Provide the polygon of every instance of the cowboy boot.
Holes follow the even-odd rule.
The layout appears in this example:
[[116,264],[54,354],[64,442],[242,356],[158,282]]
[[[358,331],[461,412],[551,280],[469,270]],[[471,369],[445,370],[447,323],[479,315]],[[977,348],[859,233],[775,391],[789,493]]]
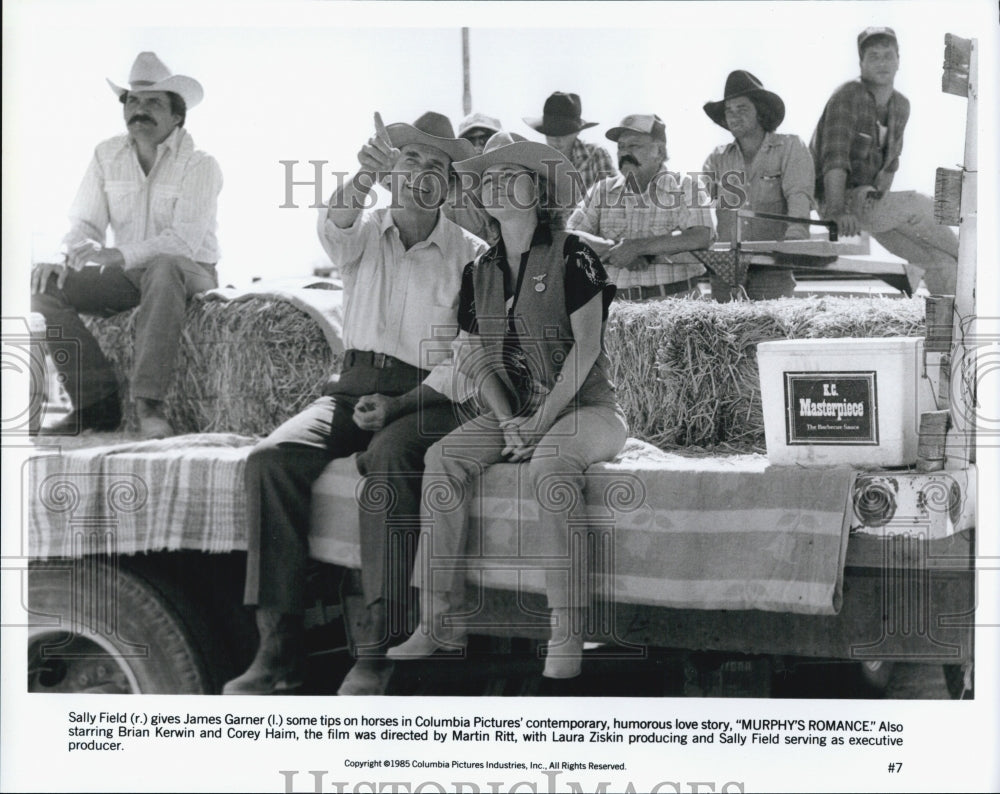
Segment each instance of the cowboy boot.
[[344,598],[345,624],[349,641],[354,650],[356,662],[346,675],[337,691],[338,696],[385,695],[394,668],[393,662],[385,658],[385,649],[388,637],[387,630],[387,610],[385,602],[382,598],[367,606],[357,604],[362,598],[356,596]]
[[581,672],[583,643],[583,609],[578,607],[552,608],[550,620],[550,638],[548,642],[543,677],[557,679],[567,679],[579,676]]
[[258,608],[256,612],[256,622],[260,636],[260,643],[256,655],[249,668],[240,676],[226,683],[222,690],[222,695],[264,695],[286,693],[302,686],[303,629],[301,616],[282,613],[274,609]]
[[465,629],[444,625],[444,617],[453,610],[447,593],[433,592],[422,589],[420,601],[420,623],[412,635],[405,641],[399,645],[389,649],[386,654],[389,659],[404,660],[430,657],[439,650],[455,651],[465,648],[467,640]]
[[139,425],[139,434],[142,439],[159,439],[174,435],[174,430],[167,419],[162,401],[142,398],[136,398],[136,409]]

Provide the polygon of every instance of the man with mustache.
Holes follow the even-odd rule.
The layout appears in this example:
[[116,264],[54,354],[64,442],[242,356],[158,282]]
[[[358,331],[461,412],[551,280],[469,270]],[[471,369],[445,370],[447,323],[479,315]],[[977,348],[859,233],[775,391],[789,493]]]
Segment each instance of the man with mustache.
[[707,248],[712,238],[712,221],[708,208],[697,205],[690,180],[668,171],[665,125],[656,114],[633,114],[625,117],[619,125],[607,131],[606,137],[617,143],[620,175],[604,179],[594,185],[583,202],[568,219],[567,228],[581,237],[600,255],[610,278],[618,287],[616,299],[639,301],[671,296],[700,295],[695,279],[705,271],[689,251]]
[[[447,197],[453,162],[475,155],[472,143],[454,137],[450,121],[439,113],[425,113],[413,124],[384,125],[375,113],[375,133],[358,152],[361,170],[335,192],[319,218],[319,239],[344,280],[344,364],[314,403],[275,430],[250,453],[246,468],[249,525],[245,602],[255,608],[261,644],[247,672],[226,684],[222,694],[272,694],[292,691],[302,684],[305,580],[312,485],[332,459],[358,453],[357,468],[372,488],[372,497],[359,496],[362,579],[367,616],[350,624],[359,659],[341,684],[338,695],[384,694],[393,668],[384,656],[390,639],[403,629],[390,618],[401,615],[412,561],[403,550],[417,545],[390,533],[415,532],[418,527],[420,490],[426,449],[464,421],[455,404],[464,398],[448,360],[441,361],[456,333],[462,270],[486,245],[447,218],[441,207]],[[391,207],[371,208],[373,184],[387,182],[394,198]],[[385,504],[378,505],[374,493],[390,494]]]
[[899,66],[898,40],[892,28],[871,26],[860,33],[857,40],[861,77],[839,87],[827,103],[809,146],[816,165],[816,193],[822,216],[836,220],[842,236],[852,236],[868,230],[888,251],[924,269],[924,283],[931,294],[954,294],[957,275],[958,238],[950,228],[935,223],[932,198],[911,191],[889,192],[898,168],[910,106],[907,98],[894,89],[894,79]]
[[[172,382],[187,298],[217,286],[216,263],[219,257],[216,229],[217,199],[222,187],[221,170],[213,157],[195,149],[193,140],[184,127],[186,112],[201,101],[204,91],[196,79],[172,73],[153,52],[139,53],[130,72],[128,89],[107,81],[122,104],[128,133],[99,143],[71,210],[72,227],[64,239],[66,261],[37,265],[32,274],[32,310],[44,314],[49,332],[49,345],[74,409],[57,425],[42,428],[42,433],[75,434],[83,430],[109,431],[118,428],[122,417],[118,383],[113,369],[77,312],[104,314],[140,307],[135,320],[135,349],[130,384],[142,437],[157,438],[173,434],[162,403]],[[113,248],[105,245],[109,225],[115,238]],[[60,331],[62,342],[51,335]]]

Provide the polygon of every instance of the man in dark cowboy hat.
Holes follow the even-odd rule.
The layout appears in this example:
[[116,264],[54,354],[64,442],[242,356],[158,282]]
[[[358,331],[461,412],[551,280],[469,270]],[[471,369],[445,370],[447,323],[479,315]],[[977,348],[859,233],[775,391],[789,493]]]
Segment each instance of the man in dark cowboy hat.
[[910,107],[908,99],[893,88],[899,64],[899,48],[895,32],[889,27],[869,27],[860,33],[857,40],[861,77],[838,87],[826,105],[810,144],[817,170],[816,191],[823,216],[837,221],[841,233],[848,237],[869,230],[878,242],[892,253],[924,269],[924,282],[931,294],[953,294],[956,286],[958,241],[951,229],[934,221],[932,198],[911,191],[889,192],[899,163]]
[[[72,227],[64,239],[66,261],[37,265],[32,275],[32,310],[44,314],[49,331],[60,330],[64,342],[51,341],[53,357],[73,404],[73,411],[57,425],[42,428],[42,432],[75,434],[86,429],[109,431],[117,428],[122,417],[118,383],[113,369],[77,312],[104,313],[119,312],[138,306],[130,390],[135,401],[141,434],[149,439],[172,434],[162,403],[172,382],[187,298],[218,285],[215,266],[219,256],[216,229],[217,199],[222,186],[221,170],[213,157],[198,150],[184,126],[187,111],[203,98],[202,86],[193,78],[173,74],[153,52],[139,53],[130,72],[128,88],[107,81],[122,104],[127,133],[99,143],[70,212]],[[114,247],[105,246],[108,226],[114,233]]]
[[[301,685],[304,588],[312,484],[332,459],[358,453],[358,471],[394,493],[393,519],[402,524],[419,513],[420,482],[426,448],[462,422],[449,398],[460,400],[450,363],[434,366],[427,360],[445,328],[457,334],[457,312],[462,270],[486,245],[446,218],[440,208],[446,198],[453,162],[475,154],[470,142],[454,138],[449,120],[430,112],[413,123],[384,126],[376,113],[374,134],[359,150],[360,172],[335,192],[319,217],[319,237],[331,260],[339,265],[344,284],[344,365],[313,404],[275,430],[250,453],[246,469],[249,523],[245,603],[255,606],[261,645],[248,671],[224,686],[223,694],[269,694],[293,690]],[[384,692],[392,670],[384,655],[392,628],[387,621],[389,582],[409,581],[409,561],[389,556],[388,509],[367,508],[360,499],[362,582],[369,613],[362,636],[354,636],[360,657],[341,685],[339,694],[376,694]],[[392,207],[371,208],[370,190],[387,173],[393,196]]]
[[584,121],[581,117],[582,109],[580,97],[576,94],[556,91],[549,96],[544,104],[542,117],[526,117],[522,120],[531,128],[545,135],[546,143],[559,151],[568,158],[583,179],[583,186],[587,190],[600,179],[615,175],[616,171],[611,157],[603,147],[578,140],[578,135],[582,130],[596,126],[597,122]]
[[568,219],[567,228],[577,234],[600,255],[609,276],[618,288],[616,298],[626,300],[647,300],[670,296],[700,294],[694,280],[704,272],[703,266],[688,252],[709,247],[712,236],[712,221],[709,209],[697,205],[690,179],[668,171],[665,125],[656,114],[630,114],[605,134],[607,138],[617,143],[620,174],[600,180]]
[[[812,158],[804,142],[798,136],[775,133],[785,114],[784,102],[776,93],[766,90],[758,79],[748,71],[738,70],[728,74],[723,100],[705,103],[704,110],[712,121],[732,133],[734,140],[717,148],[708,156],[703,167],[716,208],[719,240],[728,242],[735,241],[735,209],[739,208],[808,218],[813,203],[814,169]],[[745,284],[747,295],[752,299],[792,297],[796,282],[790,271],[751,266]],[[751,218],[743,223],[743,240],[807,239],[807,225]],[[733,292],[721,279],[712,276],[712,291],[717,300],[729,300]]]

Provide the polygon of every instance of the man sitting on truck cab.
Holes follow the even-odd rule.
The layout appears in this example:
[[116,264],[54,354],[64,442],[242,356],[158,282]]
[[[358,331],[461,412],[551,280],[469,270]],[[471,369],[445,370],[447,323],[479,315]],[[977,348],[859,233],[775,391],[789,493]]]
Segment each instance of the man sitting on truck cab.
[[[130,72],[128,89],[107,81],[121,103],[128,133],[99,143],[71,208],[72,227],[64,239],[65,262],[38,264],[32,274],[32,310],[45,316],[51,353],[74,408],[59,424],[41,427],[44,434],[75,434],[84,430],[109,431],[117,429],[122,419],[118,382],[113,367],[79,316],[80,311],[105,315],[138,307],[130,391],[136,403],[140,434],[149,439],[173,434],[162,403],[172,382],[188,297],[217,286],[216,264],[219,257],[216,229],[217,200],[222,186],[221,170],[213,157],[194,148],[193,139],[184,128],[186,111],[201,102],[204,90],[194,78],[173,74],[152,51],[138,54]],[[104,245],[109,225],[114,235],[114,248]]]
[[816,193],[822,217],[836,220],[841,236],[855,236],[862,230],[871,232],[877,241],[895,255],[923,268],[925,285],[932,294],[954,294],[956,285],[958,239],[951,229],[935,222],[932,198],[910,191],[890,192],[903,146],[903,134],[911,111],[908,99],[892,87],[899,64],[898,40],[892,28],[871,26],[860,33],[857,40],[861,77],[839,87],[827,102],[810,144],[816,168]]
[[[302,627],[312,485],[331,460],[356,454],[359,473],[391,491],[392,516],[359,498],[363,590],[370,617],[364,637],[355,637],[359,658],[340,687],[339,694],[379,694],[385,691],[393,667],[384,657],[391,633],[386,614],[401,612],[388,602],[391,582],[409,581],[409,561],[390,554],[390,548],[415,548],[415,544],[390,541],[388,523],[416,529],[425,450],[464,421],[450,398],[461,399],[449,360],[430,367],[427,351],[446,328],[455,336],[462,269],[484,249],[486,244],[446,218],[440,209],[447,193],[452,162],[473,156],[472,143],[453,137],[450,121],[439,114],[426,113],[414,125],[399,123],[385,127],[376,113],[375,132],[358,153],[361,170],[335,192],[319,218],[319,237],[331,260],[339,266],[344,285],[344,361],[340,375],[332,377],[320,398],[270,434],[250,453],[245,470],[248,498],[248,554],[245,603],[255,606],[260,645],[249,670],[224,686],[223,694],[270,694],[294,690],[302,684]],[[371,187],[389,173],[393,206],[371,209]]]

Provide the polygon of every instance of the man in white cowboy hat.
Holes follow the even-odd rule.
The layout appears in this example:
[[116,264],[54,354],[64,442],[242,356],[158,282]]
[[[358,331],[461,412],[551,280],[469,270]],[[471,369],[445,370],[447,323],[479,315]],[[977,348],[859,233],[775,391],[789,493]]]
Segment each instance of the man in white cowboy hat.
[[699,205],[690,180],[667,170],[667,148],[664,122],[656,114],[630,114],[605,134],[607,138],[617,143],[620,175],[599,181],[569,218],[567,227],[587,242],[600,256],[609,276],[618,288],[617,299],[640,301],[670,296],[695,296],[699,294],[695,279],[704,273],[704,268],[688,251],[707,248],[712,238],[712,221],[709,209]]
[[542,117],[524,117],[523,121],[531,128],[545,135],[546,143],[566,156],[582,178],[584,190],[589,190],[598,180],[617,174],[612,158],[603,147],[579,140],[579,133],[583,130],[596,126],[599,122],[583,121],[582,116],[582,104],[578,94],[556,91],[547,98],[544,104]]
[[[245,602],[255,607],[261,645],[248,671],[224,686],[223,694],[269,694],[292,690],[301,684],[305,570],[312,484],[331,460],[356,453],[359,472],[376,491],[391,491],[390,506],[359,499],[363,592],[368,611],[353,637],[359,658],[338,690],[343,695],[384,693],[393,667],[383,656],[391,635],[402,629],[387,617],[401,612],[390,600],[396,582],[408,583],[410,561],[391,554],[389,549],[415,546],[389,538],[390,522],[402,532],[416,529],[424,451],[463,420],[451,399],[462,400],[449,360],[431,359],[457,335],[458,298],[463,268],[485,248],[483,242],[446,218],[440,209],[446,198],[453,162],[475,154],[471,142],[453,137],[450,121],[430,112],[413,123],[384,126],[376,113],[374,134],[359,150],[360,171],[333,194],[328,207],[320,211],[318,230],[321,242],[344,280],[344,362],[341,374],[333,376],[319,399],[273,432],[250,453],[246,469],[249,527]],[[393,196],[392,207],[372,208],[370,191],[386,174]]]
[[848,237],[865,230],[892,253],[924,269],[923,279],[931,294],[953,294],[956,286],[958,241],[952,230],[935,222],[932,198],[912,191],[889,192],[897,170],[910,109],[907,98],[894,89],[894,79],[899,66],[898,40],[892,27],[868,27],[857,36],[860,77],[839,87],[828,101],[809,145],[816,165],[816,193],[823,217],[836,220],[841,234]]
[[[216,159],[196,148],[184,125],[187,111],[202,101],[203,89],[195,79],[175,74],[152,52],[140,52],[132,66],[127,89],[107,80],[122,104],[127,133],[99,143],[70,212],[72,227],[64,239],[66,261],[37,265],[32,275],[32,310],[44,315],[49,329],[61,329],[61,340],[49,344],[74,408],[64,420],[42,432],[59,433],[116,429],[121,421],[119,387],[112,367],[77,312],[114,313],[138,306],[130,388],[143,437],[155,438],[172,434],[162,402],[172,381],[187,298],[217,285],[216,265],[219,255],[216,233],[217,200],[223,179]],[[105,245],[109,225],[114,235],[114,246]]]
[[[765,89],[758,78],[745,70],[735,70],[727,77],[723,100],[705,103],[704,110],[712,121],[732,133],[734,140],[718,147],[710,153],[703,167],[716,211],[719,240],[735,242],[735,209],[743,208],[762,212],[808,218],[812,207],[815,173],[811,154],[799,136],[775,133],[785,116],[785,106],[780,96]],[[751,299],[790,297],[794,294],[795,281],[791,271],[750,265],[744,290]],[[807,225],[755,218],[743,221],[742,240],[808,239]],[[714,275],[711,280],[713,297],[723,301],[732,299],[735,288]]]

